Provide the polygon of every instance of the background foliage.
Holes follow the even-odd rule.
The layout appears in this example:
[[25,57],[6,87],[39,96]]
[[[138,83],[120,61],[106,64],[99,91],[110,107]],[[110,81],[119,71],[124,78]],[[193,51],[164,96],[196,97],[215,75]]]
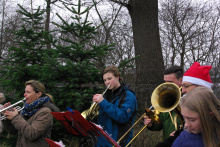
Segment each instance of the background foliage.
[[[130,84],[134,90],[138,95],[138,109],[137,120],[144,112],[145,108],[149,108],[151,104],[150,100],[152,92],[159,82],[163,77],[159,77],[157,82],[151,75],[164,69],[159,68],[156,63],[146,56],[144,58],[148,62],[140,62],[142,66],[143,75],[149,78],[140,78],[137,84],[137,64],[134,59],[136,46],[135,48],[133,34],[134,30],[130,14],[132,7],[132,11],[137,11],[133,17],[140,19],[141,10],[145,11],[146,6],[150,6],[150,1],[146,0],[140,0],[138,4],[133,0],[126,0],[122,2],[121,0],[64,0],[49,0],[41,1],[40,5],[36,0],[18,1],[21,5],[17,7],[14,0],[2,0],[0,10],[1,19],[0,50],[0,67],[1,77],[0,90],[4,92],[7,97],[7,101],[15,102],[23,98],[24,82],[30,79],[36,79],[44,82],[48,92],[54,96],[55,103],[62,111],[66,111],[67,106],[80,111],[88,109],[90,105],[92,96],[95,93],[102,92],[103,88],[100,72],[105,66],[114,64],[119,66],[125,81]],[[211,75],[213,83],[213,89],[216,95],[220,96],[219,84],[220,62],[219,40],[219,6],[216,1],[203,2],[199,1],[160,0],[155,2],[154,5],[159,1],[159,6],[158,17],[149,11],[149,16],[159,20],[160,38],[163,56],[164,68],[168,67],[172,65],[181,65],[186,71],[195,60],[203,65],[212,65]],[[134,146],[154,146],[157,142],[161,140],[161,132],[153,132],[144,130],[132,144]],[[54,128],[52,134],[53,139],[57,141],[61,139],[68,145],[80,146],[78,139],[73,137],[55,121]],[[1,140],[7,146],[14,146],[16,139],[16,135],[10,136],[4,131]],[[142,52],[146,54],[146,48],[150,49],[155,53],[151,47],[144,45],[140,43],[136,44],[141,46]],[[143,17],[144,21],[136,21],[144,26],[148,21],[148,17]],[[145,9],[135,9],[132,4],[140,5],[141,3]],[[140,123],[134,130],[135,134],[144,125]],[[138,35],[140,41],[145,42],[143,34]],[[150,69],[145,65],[149,63],[153,65]],[[151,35],[148,31],[146,34],[151,40]],[[143,32],[148,28],[141,28]],[[150,54],[150,57],[159,58]],[[153,47],[155,42],[151,41]],[[148,71],[152,71],[150,75]],[[143,57],[144,54],[139,55]],[[19,13],[15,12],[16,9]]]

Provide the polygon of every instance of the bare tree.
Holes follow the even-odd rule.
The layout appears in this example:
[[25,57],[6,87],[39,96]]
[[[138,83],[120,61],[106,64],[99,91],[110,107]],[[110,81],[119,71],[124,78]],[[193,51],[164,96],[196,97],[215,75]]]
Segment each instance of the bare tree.
[[[158,85],[158,84],[162,82],[163,76],[162,72],[164,68],[160,40],[159,36],[158,17],[158,1],[146,0],[108,0],[109,2],[113,2],[120,5],[120,6],[124,6],[128,10],[131,20],[133,35],[135,51],[135,56],[139,56],[135,61],[136,68],[136,72],[134,72],[136,76],[136,85],[139,85],[142,89],[146,89],[148,88],[142,86],[144,85],[151,84],[155,84],[154,87]],[[144,91],[144,95],[146,95],[146,91]],[[151,90],[152,91],[147,93],[149,94],[153,91]],[[140,89],[137,86],[136,89]],[[141,94],[140,97],[142,97]]]
[[5,18],[4,20],[5,16],[5,0],[3,0],[2,3],[2,17],[1,28],[0,41],[0,58],[2,58],[3,46],[3,35],[4,31],[3,33],[4,29],[4,24]]
[[160,22],[161,37],[166,66],[177,64],[181,65],[183,67],[190,65],[195,61],[197,61],[201,63],[210,64],[216,59],[216,55],[218,47],[219,39],[219,16],[217,16],[214,7],[205,3],[193,3],[193,1],[175,0],[165,0],[161,3],[160,18],[161,24]]

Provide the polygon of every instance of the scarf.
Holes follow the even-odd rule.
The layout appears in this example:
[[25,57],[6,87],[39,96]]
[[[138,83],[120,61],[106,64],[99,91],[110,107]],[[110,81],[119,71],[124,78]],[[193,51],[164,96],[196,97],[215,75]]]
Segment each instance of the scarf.
[[25,105],[24,108],[21,113],[21,114],[24,118],[28,118],[30,117],[38,111],[43,105],[45,103],[49,101],[51,101],[49,97],[47,96],[43,96],[45,97],[42,97],[29,104],[28,105],[25,101]]

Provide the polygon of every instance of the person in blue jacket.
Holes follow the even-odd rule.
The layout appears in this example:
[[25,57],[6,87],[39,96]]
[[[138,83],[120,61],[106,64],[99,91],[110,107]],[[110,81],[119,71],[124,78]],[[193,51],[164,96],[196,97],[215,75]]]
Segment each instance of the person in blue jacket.
[[181,113],[185,121],[184,130],[177,138],[174,142],[172,146],[173,147],[218,147],[219,144],[220,146],[220,100],[214,95],[213,91],[208,88],[204,87],[196,87],[194,90],[190,91],[187,95],[182,98],[180,103],[181,109]]
[[[99,104],[100,110],[99,108],[98,124],[102,126],[104,130],[106,130],[109,135],[117,142],[131,127],[134,123],[135,116],[137,109],[137,102],[135,94],[127,84],[123,83],[123,79],[117,67],[115,66],[107,66],[103,71],[102,78],[103,76],[104,83],[107,88],[110,84],[110,86],[104,95],[100,94],[95,94],[93,97],[93,102],[97,102]],[[98,137],[98,141],[96,145],[94,146],[99,147],[112,147],[112,144],[109,142],[103,137]],[[132,138],[133,129],[120,141],[120,146],[122,147],[129,143]]]

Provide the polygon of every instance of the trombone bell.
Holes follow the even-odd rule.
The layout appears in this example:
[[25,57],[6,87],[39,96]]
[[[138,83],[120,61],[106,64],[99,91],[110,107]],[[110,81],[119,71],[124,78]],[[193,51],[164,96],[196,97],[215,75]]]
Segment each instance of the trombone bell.
[[177,85],[173,83],[168,82],[160,85],[153,91],[151,98],[151,102],[154,109],[160,112],[168,112],[176,108],[180,101],[181,97],[181,93],[180,89]]

